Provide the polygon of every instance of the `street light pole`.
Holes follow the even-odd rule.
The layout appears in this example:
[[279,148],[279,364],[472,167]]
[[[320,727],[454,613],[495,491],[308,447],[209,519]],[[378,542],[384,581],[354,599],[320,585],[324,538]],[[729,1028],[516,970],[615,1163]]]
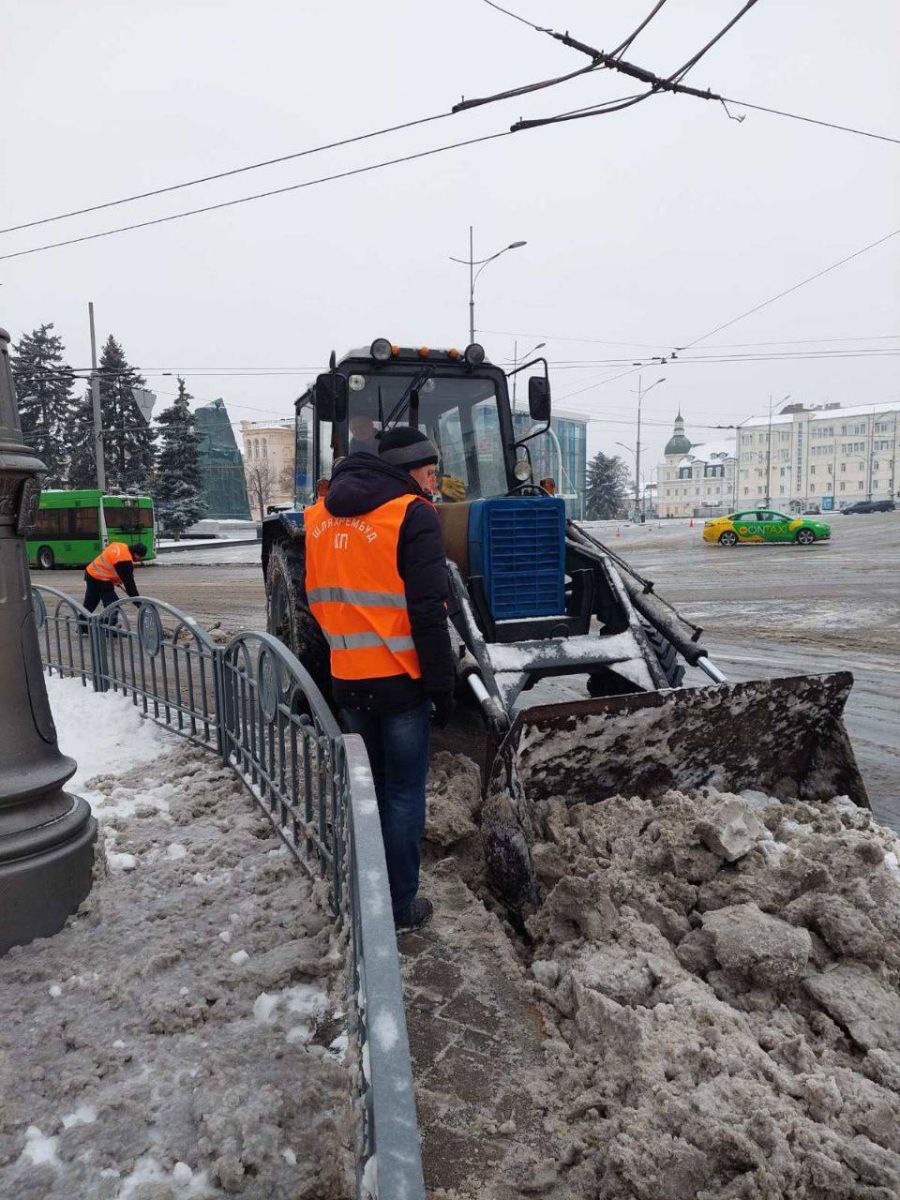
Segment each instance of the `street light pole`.
[[[770,392],[769,399],[768,427],[766,466],[766,488],[765,507],[769,509],[771,501],[771,457],[772,435],[773,401],[773,397]],[[790,398],[790,394],[786,394],[778,403],[780,405],[785,403]]]
[[473,226],[469,226],[469,279],[470,283],[469,304],[469,345],[475,342],[474,306],[474,259]]
[[[635,457],[635,489],[636,497],[639,493],[639,478],[640,446],[632,447],[616,440],[615,445],[619,446],[627,451]],[[633,520],[640,520],[640,502],[636,502],[635,508],[633,516]]]
[[9,359],[9,333],[0,329],[0,681],[0,939],[0,955],[13,946],[56,933],[90,891],[97,826],[85,801],[62,790],[77,764],[60,753],[43,674],[24,542],[36,516],[40,491],[38,478],[45,468],[23,441]]
[[638,391],[636,449],[635,486],[635,515],[639,519],[643,512],[639,489],[640,469],[640,457],[641,445],[640,441],[641,431],[641,410],[642,398],[646,395],[656,386],[665,381],[666,377],[662,377],[649,386],[646,391],[642,391],[642,375],[638,376]]
[[[468,265],[469,271],[469,345],[475,342],[474,290],[477,279],[481,272],[487,264],[495,260],[508,251],[525,246],[527,242],[523,240],[514,241],[495,253],[482,260],[474,260],[474,239],[473,226],[469,226],[469,254],[468,259],[460,259],[449,255],[451,261]],[[478,272],[473,268],[479,267]]]
[[[91,384],[94,443],[97,486],[102,496],[106,489],[104,451],[102,425],[102,412],[97,364],[97,358],[93,302],[89,302],[89,320],[92,363]],[[102,500],[99,508],[102,515]]]
[[[514,414],[516,410],[516,403],[518,355],[517,350],[517,338],[514,342],[512,401],[512,409]],[[526,359],[538,350],[545,348],[546,344],[544,341],[538,343],[522,357]]]

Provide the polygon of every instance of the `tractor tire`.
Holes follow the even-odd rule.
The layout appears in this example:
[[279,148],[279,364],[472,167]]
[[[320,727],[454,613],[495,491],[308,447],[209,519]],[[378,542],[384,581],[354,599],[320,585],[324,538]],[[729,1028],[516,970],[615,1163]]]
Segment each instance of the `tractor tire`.
[[642,621],[644,631],[668,683],[669,687],[676,688],[682,686],[685,668],[678,660],[677,652],[675,646],[670,642],[657,629]]
[[266,578],[267,606],[267,631],[277,637],[298,659],[310,674],[325,697],[330,701],[330,654],[328,645],[318,623],[309,608],[305,590],[305,545],[302,539],[278,541],[270,550]]

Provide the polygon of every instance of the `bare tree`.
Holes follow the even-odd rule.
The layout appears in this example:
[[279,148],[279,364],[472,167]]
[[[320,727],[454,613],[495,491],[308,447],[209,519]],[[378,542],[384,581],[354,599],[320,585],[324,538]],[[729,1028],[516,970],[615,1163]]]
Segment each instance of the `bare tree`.
[[266,506],[270,503],[278,482],[276,472],[270,460],[265,457],[251,462],[245,460],[245,476],[248,493],[252,501],[258,508],[260,520],[266,516]]
[[245,460],[245,476],[248,493],[253,504],[258,507],[260,519],[266,517],[266,508],[277,495],[286,494],[293,497],[293,470],[291,466],[284,467],[281,471],[277,471],[270,458],[250,460]]

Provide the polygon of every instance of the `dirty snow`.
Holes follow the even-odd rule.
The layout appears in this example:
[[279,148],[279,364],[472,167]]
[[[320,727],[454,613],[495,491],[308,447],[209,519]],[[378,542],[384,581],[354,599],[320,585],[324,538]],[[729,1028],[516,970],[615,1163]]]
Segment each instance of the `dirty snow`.
[[[437,902],[434,926],[408,944],[403,968],[413,997],[409,1014],[429,1180],[442,1200],[499,1200],[527,1194],[566,1200],[773,1200],[804,1197],[892,1200],[900,1195],[900,892],[897,838],[844,797],[820,806],[762,796],[671,791],[654,800],[618,797],[596,804],[552,800],[535,807],[534,859],[543,901],[526,920],[527,936],[514,930],[485,891],[477,867],[477,806],[472,763],[439,754],[430,782],[429,850],[424,889]],[[456,976],[465,964],[461,985],[449,1005],[434,991],[439,980]],[[453,1035],[442,1045],[440,1027],[455,1021]],[[451,1160],[440,1149],[448,1137],[455,1150]],[[511,1028],[507,1017],[517,1010],[524,1018]]]
[[[0,1197],[18,1200],[202,1200],[235,1193],[252,1200],[340,1200],[353,1195],[350,1063],[330,1049],[337,1042],[347,1046],[342,949],[317,891],[297,868],[246,791],[215,757],[153,726],[120,696],[96,695],[76,682],[54,678],[47,682],[62,749],[78,757],[77,788],[90,800],[101,825],[94,889],[58,935],[10,951],[0,962]],[[253,1016],[260,996],[270,997],[264,1024]]]

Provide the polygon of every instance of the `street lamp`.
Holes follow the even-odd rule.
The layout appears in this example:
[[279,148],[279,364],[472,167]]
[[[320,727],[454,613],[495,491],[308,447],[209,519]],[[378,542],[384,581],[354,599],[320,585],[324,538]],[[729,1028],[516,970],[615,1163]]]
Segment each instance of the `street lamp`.
[[[527,242],[523,240],[514,241],[495,253],[482,260],[474,260],[473,239],[473,227],[470,225],[469,250],[469,259],[461,259],[451,256],[449,260],[469,266],[469,344],[475,342],[474,302],[474,287],[478,277],[486,265],[495,260],[508,251],[525,246]],[[478,265],[478,271],[473,270]]]
[[[616,440],[615,444],[629,452],[635,459],[635,492],[636,498],[639,494],[639,473],[640,451],[643,447],[639,445],[633,447]],[[636,499],[633,519],[639,520],[641,511],[639,501]]]
[[[768,510],[771,502],[771,457],[772,435],[773,395],[770,392],[769,398],[768,427],[766,465],[766,491],[765,506]],[[782,399],[777,402],[779,407],[789,399],[791,394],[787,394]]]
[[741,453],[740,449],[741,445],[741,431],[742,427],[745,423],[753,418],[752,414],[740,422],[736,425],[735,448],[735,458],[733,472],[733,504],[732,509],[733,513],[737,508],[738,500],[738,482]]
[[637,415],[635,484],[635,510],[636,516],[640,517],[643,511],[641,501],[639,488],[640,468],[640,456],[641,446],[640,442],[641,430],[641,407],[643,396],[647,395],[657,385],[665,381],[665,377],[661,377],[652,384],[646,390],[642,390],[642,378],[639,374],[637,394],[638,398]]
[[87,802],[62,790],[76,769],[76,762],[60,753],[43,673],[24,543],[36,515],[40,490],[38,478],[45,468],[23,441],[9,360],[9,333],[0,329],[0,681],[0,955],[13,946],[56,933],[90,891],[97,827]]
[[[514,413],[516,409],[516,398],[518,357],[517,350],[517,340],[514,340],[513,372],[512,407]],[[546,346],[546,342],[540,341],[521,357],[526,360],[538,350],[542,349]]]

